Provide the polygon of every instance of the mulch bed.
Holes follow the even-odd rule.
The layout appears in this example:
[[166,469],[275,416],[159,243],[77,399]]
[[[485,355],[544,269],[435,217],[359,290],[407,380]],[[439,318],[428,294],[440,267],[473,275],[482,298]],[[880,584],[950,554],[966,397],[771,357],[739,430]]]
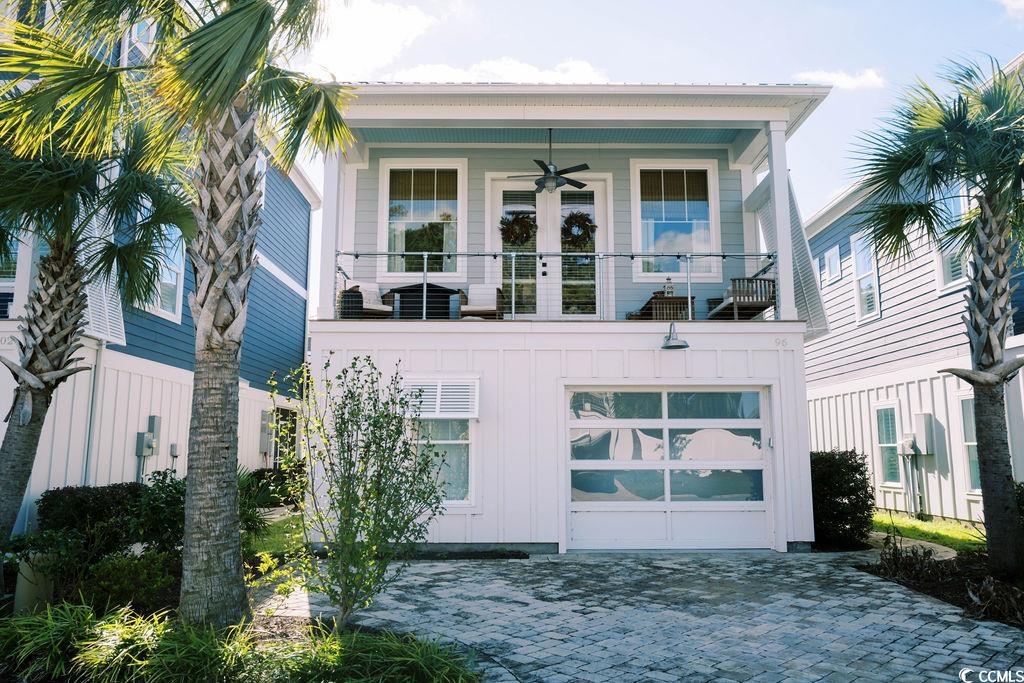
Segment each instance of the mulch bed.
[[962,608],[967,616],[972,618],[997,621],[1024,629],[1024,595],[1023,586],[1017,586],[993,579],[994,592],[978,591],[989,576],[986,553],[979,551],[962,551],[953,559],[932,561],[925,577],[911,576],[893,576],[884,572],[881,564],[859,565],[859,569]]

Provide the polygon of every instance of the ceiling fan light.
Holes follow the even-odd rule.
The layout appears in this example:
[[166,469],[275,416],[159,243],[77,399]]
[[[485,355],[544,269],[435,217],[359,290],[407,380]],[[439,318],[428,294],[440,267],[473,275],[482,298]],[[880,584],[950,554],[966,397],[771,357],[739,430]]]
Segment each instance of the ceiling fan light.
[[544,189],[548,192],[554,192],[558,185],[556,176],[546,176],[544,179]]

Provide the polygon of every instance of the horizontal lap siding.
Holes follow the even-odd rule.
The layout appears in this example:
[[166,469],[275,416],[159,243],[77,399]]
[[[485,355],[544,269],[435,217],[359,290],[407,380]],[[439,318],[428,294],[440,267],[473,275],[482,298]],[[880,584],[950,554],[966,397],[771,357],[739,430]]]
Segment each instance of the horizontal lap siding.
[[961,291],[940,292],[933,248],[923,240],[916,240],[911,258],[896,262],[879,260],[879,297],[881,317],[857,322],[853,265],[850,240],[861,228],[861,219],[852,210],[809,240],[816,267],[822,255],[838,243],[840,249],[842,278],[822,286],[822,293],[830,327],[830,334],[807,343],[806,358],[809,386],[817,386],[864,377],[901,367],[911,367],[937,359],[954,357],[967,351],[967,342],[961,317],[964,307]]
[[[546,150],[527,148],[384,148],[372,150],[368,167],[356,172],[355,229],[352,244],[357,252],[373,252],[378,250],[378,217],[379,163],[382,158],[468,158],[468,251],[483,251],[485,247],[485,194],[486,190],[485,173],[530,173],[536,170],[531,160],[546,155]],[[614,231],[614,250],[622,252],[639,251],[632,243],[629,159],[714,159],[718,161],[722,252],[744,252],[742,199],[740,172],[730,170],[724,149],[641,149],[555,148],[554,158],[557,164],[566,165],[587,162],[592,173],[611,173]],[[661,284],[655,282],[633,283],[631,266],[626,259],[617,259],[615,266],[616,313],[618,318],[640,307]],[[698,313],[706,312],[708,297],[722,297],[723,285],[715,284],[693,284]],[[362,257],[354,262],[353,276],[355,280],[374,281],[376,273],[376,260]],[[485,265],[478,259],[470,263],[467,281],[483,282]],[[743,265],[736,261],[726,268],[726,279],[742,275]],[[500,250],[499,245],[492,242],[491,251]]]
[[263,221],[258,237],[257,248],[290,277],[303,287],[307,288],[309,226],[310,222],[310,205],[301,192],[281,171],[272,166],[267,171],[265,187],[266,197],[262,217]]
[[243,342],[240,373],[242,378],[249,381],[253,387],[269,389],[268,381],[273,373],[281,380],[304,360],[306,301],[261,267],[256,270],[250,286],[251,305],[248,314]]

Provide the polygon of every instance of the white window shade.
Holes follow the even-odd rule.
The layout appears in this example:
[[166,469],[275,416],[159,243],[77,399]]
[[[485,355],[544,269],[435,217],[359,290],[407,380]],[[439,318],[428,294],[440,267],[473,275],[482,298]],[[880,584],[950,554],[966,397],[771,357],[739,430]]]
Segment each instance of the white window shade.
[[[91,280],[85,287],[87,297],[86,324],[84,331],[86,335],[115,344],[122,345],[126,343],[121,297],[116,284],[116,271],[108,280]],[[103,234],[104,228],[98,218],[92,217],[86,232],[90,241],[101,236],[110,237]]]
[[421,418],[435,419],[479,418],[479,380],[475,378],[461,379],[445,379],[407,378],[403,382],[403,390],[409,394],[418,397]]

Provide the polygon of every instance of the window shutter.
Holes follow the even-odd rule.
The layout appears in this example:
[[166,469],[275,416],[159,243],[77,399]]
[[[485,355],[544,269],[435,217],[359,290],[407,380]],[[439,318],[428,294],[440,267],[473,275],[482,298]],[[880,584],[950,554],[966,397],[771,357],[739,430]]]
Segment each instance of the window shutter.
[[[126,343],[121,297],[116,285],[116,271],[108,280],[95,279],[86,284],[87,304],[85,334],[115,344],[122,345]],[[103,227],[100,221],[94,215],[85,231],[89,238],[104,237]]]
[[406,378],[403,382],[403,390],[412,395],[419,392],[420,417],[432,419],[464,419],[477,418],[479,414],[479,380],[474,378],[466,379],[437,379]]

